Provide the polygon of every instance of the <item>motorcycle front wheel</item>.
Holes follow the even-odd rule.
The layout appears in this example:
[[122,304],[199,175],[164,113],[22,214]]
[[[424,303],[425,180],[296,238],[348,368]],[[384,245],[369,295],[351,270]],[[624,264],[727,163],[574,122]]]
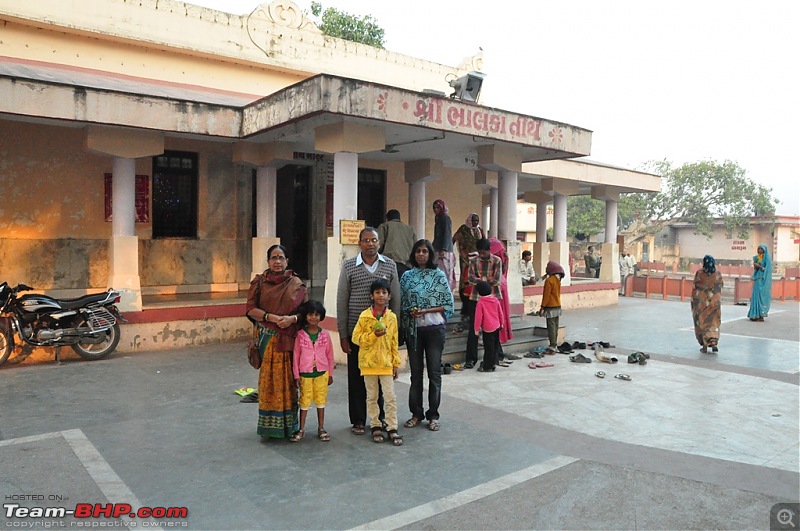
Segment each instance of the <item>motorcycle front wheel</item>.
[[12,343],[10,334],[11,334],[10,330],[7,330],[6,325],[0,321],[0,366],[7,360],[10,355],[12,351]]
[[[83,358],[91,360],[97,360],[105,358],[115,350],[121,338],[121,333],[119,324],[114,324],[111,328],[103,332],[99,332],[93,336],[96,338],[100,337],[104,339],[99,343],[87,342],[80,342],[72,345],[73,350]],[[79,324],[79,328],[87,327],[87,323],[83,321]]]

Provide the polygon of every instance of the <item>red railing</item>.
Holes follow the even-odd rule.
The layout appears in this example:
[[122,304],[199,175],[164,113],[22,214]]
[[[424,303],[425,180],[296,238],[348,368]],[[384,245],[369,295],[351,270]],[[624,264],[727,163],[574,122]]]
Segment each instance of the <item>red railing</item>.
[[[643,275],[628,278],[628,289],[626,293],[643,295],[647,298],[659,296],[664,299],[672,297],[683,301],[691,297],[693,286],[693,276],[655,276]],[[800,300],[800,277],[788,278],[788,267],[787,276],[777,279],[773,279],[772,286],[772,299],[778,299],[782,301],[789,299]],[[734,303],[745,302],[749,300],[752,294],[752,282],[749,277],[737,277],[733,281],[733,293]]]

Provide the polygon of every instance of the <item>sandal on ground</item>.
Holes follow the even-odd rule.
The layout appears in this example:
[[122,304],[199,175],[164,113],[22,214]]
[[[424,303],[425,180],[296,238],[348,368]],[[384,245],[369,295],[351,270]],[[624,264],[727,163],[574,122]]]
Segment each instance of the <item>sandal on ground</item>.
[[387,432],[390,440],[394,446],[401,446],[403,443],[403,437],[398,434],[397,430],[391,430]]
[[253,393],[246,395],[242,398],[241,398],[240,402],[245,403],[256,403],[259,401],[258,394],[257,392],[253,392]]
[[537,368],[541,368],[554,367],[554,365],[553,363],[543,362],[535,362],[535,367]]
[[592,360],[582,354],[578,354],[574,355],[569,357],[569,358],[571,362],[584,363],[591,363]]
[[491,372],[495,371],[495,367],[490,368],[492,369],[487,369],[482,366],[481,366],[476,370],[479,372]]
[[327,431],[324,429],[319,429],[318,432],[318,437],[320,441],[327,442],[331,440],[331,438]]
[[510,363],[505,361],[498,361],[497,364],[497,366],[506,367],[510,367]]
[[542,358],[545,356],[541,353],[537,352],[529,352],[524,355],[525,358]]
[[615,378],[627,381],[631,381],[631,377],[630,376],[626,374],[621,373],[615,375]]
[[294,434],[290,436],[289,440],[292,442],[298,442],[303,439],[304,435],[304,430],[299,430],[295,432],[294,433]]
[[470,369],[474,368],[475,364],[474,362],[467,362],[464,364],[464,368],[466,369]]
[[362,435],[365,433],[365,429],[363,425],[357,424],[356,424],[352,426],[351,431],[354,435]]
[[437,419],[433,419],[429,421],[428,428],[431,431],[439,431],[440,427],[440,425]]
[[373,442],[378,443],[383,443],[386,439],[382,432],[382,427],[371,427],[371,433]]
[[452,365],[452,369],[456,371],[463,371],[464,369],[464,368],[463,364],[457,363]]
[[599,371],[595,373],[595,376],[599,378],[604,378],[605,376],[605,372],[603,371]]
[[421,419],[414,417],[412,417],[405,422],[404,425],[405,428],[410,429],[415,427],[421,423]]

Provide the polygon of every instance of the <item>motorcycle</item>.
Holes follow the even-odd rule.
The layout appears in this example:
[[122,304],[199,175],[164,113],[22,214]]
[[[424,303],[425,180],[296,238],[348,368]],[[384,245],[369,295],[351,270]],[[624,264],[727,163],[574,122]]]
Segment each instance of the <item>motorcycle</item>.
[[[23,283],[13,288],[3,281],[0,285],[0,366],[6,361],[15,347],[15,335],[26,344],[36,347],[54,347],[69,346],[81,357],[91,360],[103,359],[115,350],[120,340],[120,322],[125,322],[115,305],[120,299],[120,293],[112,289],[102,293],[87,295],[74,299],[58,299],[40,294],[28,294],[17,297],[19,293],[33,289]],[[59,349],[56,349],[56,361],[59,361]]]

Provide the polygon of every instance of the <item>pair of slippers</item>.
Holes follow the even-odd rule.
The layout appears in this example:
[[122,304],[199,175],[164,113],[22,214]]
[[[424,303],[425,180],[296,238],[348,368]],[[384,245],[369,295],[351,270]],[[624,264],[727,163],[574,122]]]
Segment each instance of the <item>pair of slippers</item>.
[[551,363],[545,362],[532,362],[528,364],[528,368],[532,369],[541,368],[551,367],[555,366]]
[[557,346],[558,353],[559,352],[565,354],[571,354],[573,351],[573,346],[571,345],[567,342],[563,342],[563,343]]
[[[616,379],[620,379],[625,381],[629,381],[632,379],[629,375],[622,373],[614,375]],[[602,371],[598,371],[598,372],[594,374],[599,378],[604,378],[606,374],[606,373]]]
[[633,364],[637,363],[641,365],[645,365],[650,357],[650,355],[642,352],[634,352],[628,356],[628,363]]

